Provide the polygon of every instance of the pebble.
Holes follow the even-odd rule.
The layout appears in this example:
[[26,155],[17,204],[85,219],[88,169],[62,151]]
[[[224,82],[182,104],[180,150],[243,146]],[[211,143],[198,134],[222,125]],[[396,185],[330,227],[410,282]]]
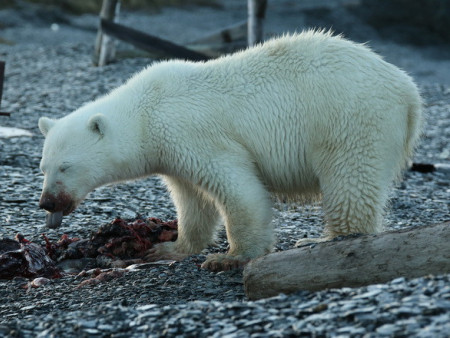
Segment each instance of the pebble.
[[396,325],[392,324],[386,324],[376,329],[376,332],[381,335],[384,336],[393,336],[399,328]]

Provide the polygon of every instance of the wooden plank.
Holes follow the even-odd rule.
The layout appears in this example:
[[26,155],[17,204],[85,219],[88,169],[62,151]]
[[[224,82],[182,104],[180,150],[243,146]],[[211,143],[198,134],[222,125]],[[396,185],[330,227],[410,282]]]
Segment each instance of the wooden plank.
[[233,52],[239,49],[244,49],[247,45],[247,20],[245,20],[213,32],[201,38],[192,41],[187,44],[187,48],[203,53],[211,57],[217,57],[223,54]]
[[230,26],[223,28],[213,32],[212,33],[188,43],[188,45],[203,45],[225,43],[230,43],[237,40],[242,40],[247,38],[247,21],[245,20],[240,22],[239,22]]
[[280,293],[290,293],[302,290],[318,291],[328,288],[357,287],[372,284],[383,283],[399,277],[413,278],[424,276],[428,274],[442,274],[450,272],[450,222],[446,223],[387,232],[376,235],[365,235],[309,245],[295,249],[270,254],[252,261],[244,268],[244,286],[247,296],[252,300],[274,296]]
[[128,27],[101,18],[101,28],[103,32],[116,38],[122,40],[135,46],[136,47],[151,53],[155,53],[159,55],[164,55],[169,57],[178,58],[195,61],[201,61],[210,59],[210,57],[204,54],[194,51],[173,43]]

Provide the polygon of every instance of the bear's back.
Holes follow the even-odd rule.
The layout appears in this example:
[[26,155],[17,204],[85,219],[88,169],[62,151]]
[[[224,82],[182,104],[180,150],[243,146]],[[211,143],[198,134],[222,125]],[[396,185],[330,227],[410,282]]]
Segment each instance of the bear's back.
[[211,61],[196,63],[177,61],[163,62],[149,68],[142,73],[141,80],[142,87],[148,86],[151,90],[145,90],[146,95],[155,97],[147,104],[156,115],[151,118],[155,126],[171,126],[173,138],[160,137],[167,145],[179,148],[179,153],[196,154],[191,156],[213,157],[224,151],[246,153],[244,160],[254,163],[265,183],[275,191],[299,190],[317,186],[317,170],[313,162],[317,152],[335,148],[342,152],[361,144],[361,136],[369,143],[381,140],[395,144],[408,137],[399,133],[406,134],[409,105],[420,106],[420,97],[414,83],[403,71],[385,61],[367,47],[324,32],[308,31],[271,40],[261,45]]

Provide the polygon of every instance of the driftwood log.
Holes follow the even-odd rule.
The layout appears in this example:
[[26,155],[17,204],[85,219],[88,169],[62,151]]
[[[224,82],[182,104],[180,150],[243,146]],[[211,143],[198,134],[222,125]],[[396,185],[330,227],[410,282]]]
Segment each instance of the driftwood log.
[[270,254],[250,262],[244,270],[244,285],[247,296],[252,300],[270,297],[282,293],[286,294],[301,290],[317,291],[328,288],[355,287],[386,282],[399,277],[413,278],[431,274],[441,274],[450,272],[450,221],[440,224],[388,232],[376,235],[364,235],[304,246],[299,248]]

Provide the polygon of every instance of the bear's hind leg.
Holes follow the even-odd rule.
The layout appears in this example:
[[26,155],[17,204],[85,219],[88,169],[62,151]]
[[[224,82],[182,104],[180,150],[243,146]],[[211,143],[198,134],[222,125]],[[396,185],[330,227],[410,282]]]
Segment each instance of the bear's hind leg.
[[212,242],[214,231],[220,219],[220,215],[215,206],[214,202],[202,191],[190,183],[179,178],[165,177],[165,181],[168,187],[177,211],[178,223],[178,239],[174,242],[167,242],[156,245],[147,252],[146,259],[152,261],[163,259],[169,259],[180,260],[192,254],[198,254]]
[[359,163],[354,168],[346,167],[342,163],[333,169],[329,169],[326,175],[322,175],[320,182],[323,198],[323,207],[325,215],[326,226],[324,233],[324,237],[317,239],[303,239],[297,242],[296,246],[304,245],[309,243],[326,241],[341,235],[379,233],[382,229],[382,222],[384,210],[388,195],[388,190],[392,183],[394,172],[393,168],[383,168],[372,163],[366,165]]
[[332,238],[343,235],[357,234],[358,233],[364,234],[377,233],[382,231],[382,222],[384,210],[388,195],[388,189],[392,183],[392,178],[382,174],[383,170],[374,166],[361,166],[345,174],[336,174],[324,185],[323,194],[323,206],[325,214],[326,226],[325,233],[327,237]]

